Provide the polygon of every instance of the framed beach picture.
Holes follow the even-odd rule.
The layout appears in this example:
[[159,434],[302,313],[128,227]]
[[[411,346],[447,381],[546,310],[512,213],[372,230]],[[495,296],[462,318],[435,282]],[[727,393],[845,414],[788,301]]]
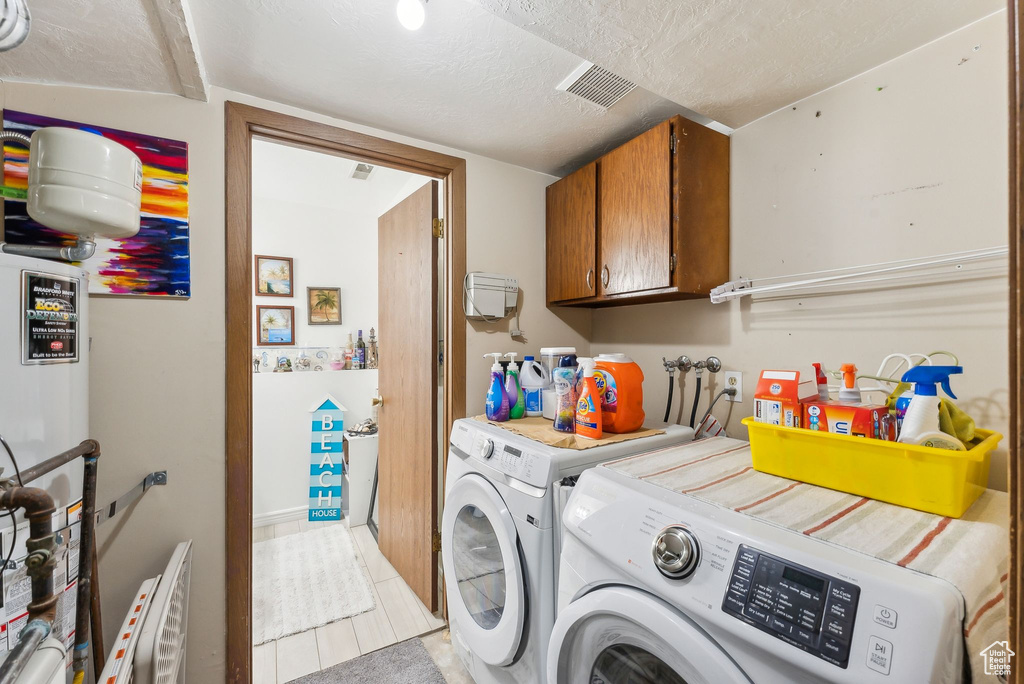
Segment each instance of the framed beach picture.
[[256,283],[256,296],[274,296],[289,297],[293,296],[293,289],[294,275],[292,258],[272,256],[255,255]]
[[334,287],[307,287],[308,325],[341,325],[341,309],[340,288]]
[[257,333],[258,345],[263,346],[286,345],[294,345],[294,306],[267,306],[257,305]]

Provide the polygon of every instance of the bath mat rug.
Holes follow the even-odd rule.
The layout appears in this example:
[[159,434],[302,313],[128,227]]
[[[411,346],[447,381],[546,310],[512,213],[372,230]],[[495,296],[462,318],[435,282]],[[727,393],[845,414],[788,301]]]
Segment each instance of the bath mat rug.
[[290,684],[379,684],[445,684],[445,679],[419,638],[413,638],[339,664],[325,670],[293,680]]
[[253,545],[253,644],[257,645],[314,628],[374,609],[375,603],[365,569],[358,563],[353,538],[344,524],[336,524],[283,537],[258,542]]

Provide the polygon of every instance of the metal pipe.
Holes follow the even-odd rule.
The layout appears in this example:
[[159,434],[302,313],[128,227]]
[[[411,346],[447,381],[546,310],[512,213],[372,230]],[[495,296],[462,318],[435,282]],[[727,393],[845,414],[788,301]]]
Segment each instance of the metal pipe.
[[16,646],[8,653],[6,658],[0,666],[0,684],[13,684],[19,677],[42,642],[51,633],[51,625],[43,620],[34,620],[29,622],[20,635],[20,639]]
[[30,537],[27,542],[27,555],[25,565],[32,584],[31,601],[28,606],[29,621],[36,619],[43,619],[52,624],[55,618],[57,598],[53,590],[53,569],[57,560],[55,535],[52,528],[52,518],[55,508],[52,497],[43,489],[28,487],[14,487],[0,493],[0,508],[23,508],[30,524]]
[[21,471],[21,484],[26,484],[80,457],[87,456],[94,453],[98,454],[100,449],[99,442],[89,439],[82,442],[78,445],[36,465]]
[[80,671],[83,675],[87,664],[90,629],[90,593],[93,565],[95,521],[96,491],[98,460],[101,454],[98,442],[93,442],[94,448],[85,458],[85,465],[83,495],[83,509],[80,536],[80,547],[76,613],[76,635],[73,659],[73,667],[78,680]]
[[95,242],[87,238],[79,238],[74,245],[59,246],[55,245],[28,245],[0,243],[0,251],[9,254],[30,257],[71,262],[82,262],[94,255],[96,247]]

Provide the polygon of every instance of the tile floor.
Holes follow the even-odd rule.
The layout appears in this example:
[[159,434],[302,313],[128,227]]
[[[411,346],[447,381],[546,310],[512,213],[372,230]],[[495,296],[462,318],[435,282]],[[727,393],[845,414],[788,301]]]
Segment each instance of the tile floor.
[[[426,635],[423,642],[450,684],[471,684],[471,680],[454,653],[447,637],[445,622],[431,614],[378,549],[376,542],[366,525],[351,528],[358,562],[366,568],[377,605],[373,610],[320,627],[253,647],[253,684],[281,684],[347,660],[413,637]],[[282,537],[329,524],[348,524],[323,522],[293,521],[254,529],[253,542]]]

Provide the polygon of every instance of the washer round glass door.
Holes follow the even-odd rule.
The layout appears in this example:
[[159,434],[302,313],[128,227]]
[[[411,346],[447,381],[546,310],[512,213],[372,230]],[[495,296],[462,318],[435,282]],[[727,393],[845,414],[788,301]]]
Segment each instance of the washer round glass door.
[[715,642],[710,639],[685,616],[660,599],[638,590],[621,587],[609,587],[596,590],[571,603],[558,615],[549,646],[547,668],[549,684],[750,684],[750,680]]
[[473,653],[489,664],[499,666],[510,664],[517,650],[522,636],[525,610],[525,592],[514,521],[497,490],[484,477],[469,473],[456,481],[446,498],[442,519],[442,556],[450,615],[458,625],[458,631]]

